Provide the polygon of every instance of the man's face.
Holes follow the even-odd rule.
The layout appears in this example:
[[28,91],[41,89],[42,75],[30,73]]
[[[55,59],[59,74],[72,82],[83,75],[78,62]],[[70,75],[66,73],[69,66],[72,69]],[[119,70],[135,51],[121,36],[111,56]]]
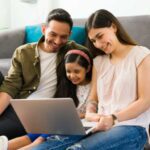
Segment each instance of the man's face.
[[54,20],[52,20],[52,22],[51,20],[47,26],[46,25],[42,26],[42,31],[45,36],[45,40],[44,42],[43,49],[47,52],[56,52],[64,45],[65,45],[68,40],[69,36],[71,31],[70,32],[70,28],[69,24],[65,23],[66,22],[61,22]]

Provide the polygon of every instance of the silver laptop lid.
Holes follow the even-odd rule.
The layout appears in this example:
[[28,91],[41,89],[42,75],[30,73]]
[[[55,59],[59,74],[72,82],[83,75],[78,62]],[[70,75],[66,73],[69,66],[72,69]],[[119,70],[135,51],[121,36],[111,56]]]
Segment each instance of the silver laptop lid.
[[12,98],[11,103],[14,109],[25,129],[28,133],[41,133],[54,134],[73,135],[85,135],[85,131],[83,127],[79,117],[77,113],[76,108],[72,99],[70,98],[51,98],[49,99],[13,99]]

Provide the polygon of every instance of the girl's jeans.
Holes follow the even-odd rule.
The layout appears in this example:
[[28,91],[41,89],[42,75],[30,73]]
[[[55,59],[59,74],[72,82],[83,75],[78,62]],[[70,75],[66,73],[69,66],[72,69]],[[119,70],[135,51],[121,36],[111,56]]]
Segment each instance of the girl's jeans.
[[84,137],[78,136],[51,136],[47,141],[42,144],[39,145],[32,149],[33,150],[143,150],[144,148],[144,146],[148,139],[147,134],[145,128],[138,126],[117,126],[107,131],[102,132],[98,132],[93,134],[89,136]]

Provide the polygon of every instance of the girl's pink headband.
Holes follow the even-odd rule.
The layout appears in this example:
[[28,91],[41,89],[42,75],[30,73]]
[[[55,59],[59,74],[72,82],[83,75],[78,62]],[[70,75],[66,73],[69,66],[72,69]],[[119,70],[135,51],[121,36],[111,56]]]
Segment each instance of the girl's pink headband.
[[91,62],[89,56],[87,54],[80,50],[78,50],[72,49],[74,50],[70,50],[66,53],[65,57],[70,54],[76,54],[80,55],[86,59],[88,61],[89,65],[87,72],[89,72],[91,67]]

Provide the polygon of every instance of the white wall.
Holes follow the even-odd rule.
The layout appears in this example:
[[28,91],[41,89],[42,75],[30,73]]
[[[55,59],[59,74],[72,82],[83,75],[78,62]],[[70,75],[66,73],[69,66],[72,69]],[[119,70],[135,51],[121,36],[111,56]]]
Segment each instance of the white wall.
[[[125,16],[140,15],[149,14],[150,16],[150,0],[70,0],[72,1],[68,2],[68,0],[55,0],[53,7],[61,7],[65,9],[70,12],[73,18],[85,18],[89,16],[90,14],[96,10],[101,9],[106,9],[110,11],[115,15],[120,16]],[[68,4],[69,2],[70,4]]]
[[0,0],[0,29],[4,29],[9,28],[10,22],[10,0]]
[[20,0],[0,0],[0,11],[1,9],[0,18],[0,28],[9,27],[14,28],[23,26],[28,25],[37,24],[45,21],[45,19],[49,11],[53,9],[58,7],[66,9],[71,15],[74,18],[86,18],[93,12],[98,9],[106,9],[112,12],[114,15],[119,16],[123,16],[142,15],[146,15],[144,14],[150,15],[150,0],[37,0],[37,3],[33,4],[25,3]]
[[36,24],[40,23],[45,21],[45,18],[48,12],[52,9],[51,6],[51,0],[37,0],[37,3],[33,4],[23,2],[20,0],[11,0],[11,28],[21,27],[22,26]]

